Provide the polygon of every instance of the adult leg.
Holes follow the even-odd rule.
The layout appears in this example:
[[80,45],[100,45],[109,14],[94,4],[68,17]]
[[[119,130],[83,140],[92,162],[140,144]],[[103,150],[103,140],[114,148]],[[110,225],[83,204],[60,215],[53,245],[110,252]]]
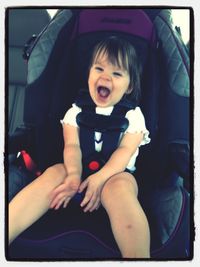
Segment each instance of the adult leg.
[[126,172],[125,172],[112,176],[104,186],[101,196],[101,201],[108,214],[110,220],[113,233],[122,255],[125,258],[149,258],[150,254],[150,236],[148,223],[145,215],[139,202],[137,198],[137,193],[138,191],[136,182],[133,176]]
[[51,200],[50,198],[50,194],[52,190],[62,183],[66,176],[65,168],[63,164],[57,164],[47,169],[47,170],[40,176],[18,193],[12,200],[9,205],[9,211],[8,215],[9,219],[9,244],[22,232],[26,229],[43,215],[49,208]]

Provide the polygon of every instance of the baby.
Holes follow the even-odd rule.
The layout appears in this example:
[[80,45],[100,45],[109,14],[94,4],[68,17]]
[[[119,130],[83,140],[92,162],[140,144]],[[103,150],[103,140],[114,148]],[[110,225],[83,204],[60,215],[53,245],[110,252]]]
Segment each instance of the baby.
[[[146,258],[150,257],[150,238],[148,222],[140,204],[137,198],[138,190],[137,184],[133,174],[135,167],[136,158],[139,150],[139,146],[149,143],[148,132],[145,125],[144,117],[139,107],[134,104],[132,108],[129,106],[125,114],[125,118],[128,122],[126,128],[119,136],[119,139],[115,150],[106,155],[103,165],[83,180],[84,158],[85,152],[82,151],[83,145],[80,136],[81,127],[79,127],[78,116],[84,111],[81,106],[77,104],[73,104],[72,108],[68,110],[63,119],[64,153],[64,163],[54,165],[49,168],[40,176],[16,195],[9,205],[9,240],[11,242],[23,231],[42,216],[49,208],[59,209],[61,206],[66,207],[75,194],[85,192],[80,204],[84,212],[92,212],[102,206],[106,211],[109,217],[114,236],[123,257],[130,258]],[[131,44],[122,38],[116,37],[110,37],[97,44],[94,50],[89,68],[88,87],[88,100],[93,108],[96,118],[99,115],[109,118],[119,105],[123,106],[126,102],[126,96],[131,94],[133,100],[133,104],[137,102],[140,93],[139,70],[135,50]],[[102,146],[102,133],[95,130],[94,137],[91,143],[94,143],[95,151],[101,154]],[[98,119],[96,124],[95,128],[98,128]]]

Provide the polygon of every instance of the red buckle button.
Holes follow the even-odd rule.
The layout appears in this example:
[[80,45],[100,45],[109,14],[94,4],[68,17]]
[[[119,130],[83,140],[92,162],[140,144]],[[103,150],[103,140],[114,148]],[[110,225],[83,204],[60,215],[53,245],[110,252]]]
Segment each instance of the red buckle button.
[[99,162],[95,161],[91,161],[88,166],[90,170],[94,171],[99,169],[100,167],[100,166]]

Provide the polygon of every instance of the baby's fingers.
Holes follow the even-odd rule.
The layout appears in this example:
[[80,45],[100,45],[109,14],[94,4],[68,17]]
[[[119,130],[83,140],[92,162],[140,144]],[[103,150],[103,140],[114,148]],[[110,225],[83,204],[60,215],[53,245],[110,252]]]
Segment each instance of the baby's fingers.
[[[54,198],[50,204],[50,208],[56,208],[59,203],[66,198],[65,193],[61,193],[59,194]],[[62,204],[61,202],[60,206]]]
[[87,179],[83,181],[80,186],[78,191],[79,193],[83,192],[83,191],[88,185],[88,181],[89,183],[88,179]]
[[100,198],[98,197],[95,202],[93,206],[89,209],[90,212],[94,212],[93,211],[98,209],[100,205]]
[[66,208],[71,198],[69,197],[65,199],[63,206],[63,208]]
[[60,185],[53,190],[50,196],[51,197],[51,201],[52,200],[63,191],[65,190],[65,184],[62,184]]
[[65,200],[67,198],[63,197],[57,204],[54,209],[57,210],[58,210]]
[[89,202],[92,197],[93,194],[92,191],[89,191],[87,190],[84,198],[80,205],[82,207],[83,207]]
[[96,195],[97,194],[93,194],[90,198],[88,202],[86,204],[88,205],[84,208],[84,212],[86,212],[90,210],[93,211],[93,209],[95,205],[97,200]]

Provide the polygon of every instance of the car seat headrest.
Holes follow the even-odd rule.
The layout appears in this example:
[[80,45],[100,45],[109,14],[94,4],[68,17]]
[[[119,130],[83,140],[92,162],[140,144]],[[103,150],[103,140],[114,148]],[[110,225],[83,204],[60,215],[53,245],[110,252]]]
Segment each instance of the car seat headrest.
[[[97,9],[99,10],[91,9],[93,10],[87,9],[80,12],[75,24],[73,24],[73,18],[75,19],[76,15],[68,10],[63,9],[57,14],[51,22],[40,38],[36,43],[29,59],[29,64],[28,83],[31,84],[42,74],[46,67],[51,53],[55,47],[56,43],[61,35],[60,42],[69,42],[66,37],[62,32],[65,32],[65,28],[71,28],[71,34],[70,31],[66,31],[70,40],[74,39],[78,41],[81,39],[79,47],[75,56],[79,54],[81,55],[81,62],[83,62],[83,58],[85,55],[87,61],[90,50],[96,44],[94,43],[105,37],[105,34],[109,35],[112,34],[121,34],[134,44],[143,64],[145,62],[147,54],[147,46],[151,44],[153,47],[155,44],[155,36],[152,23],[146,14],[140,10],[132,10],[124,9],[124,12],[116,9]],[[80,66],[80,56],[77,62],[81,70],[85,70],[85,66]],[[142,26],[138,28],[138,22]],[[70,26],[69,20],[72,22]],[[133,41],[134,38],[138,40]],[[86,43],[86,47],[84,47]]]
[[8,9],[9,15],[9,24],[8,22],[9,30],[9,46],[13,45],[16,46],[24,46],[25,44],[31,36],[32,34],[36,34],[40,33],[42,28],[46,26],[50,20],[50,18],[46,10],[44,9],[10,9],[9,11]]
[[26,84],[27,76],[27,66],[26,62],[22,59],[23,50],[24,46],[30,37],[34,34],[38,35],[42,30],[46,26],[50,20],[50,17],[45,9],[8,9],[8,34],[9,56],[9,83],[22,85]]

